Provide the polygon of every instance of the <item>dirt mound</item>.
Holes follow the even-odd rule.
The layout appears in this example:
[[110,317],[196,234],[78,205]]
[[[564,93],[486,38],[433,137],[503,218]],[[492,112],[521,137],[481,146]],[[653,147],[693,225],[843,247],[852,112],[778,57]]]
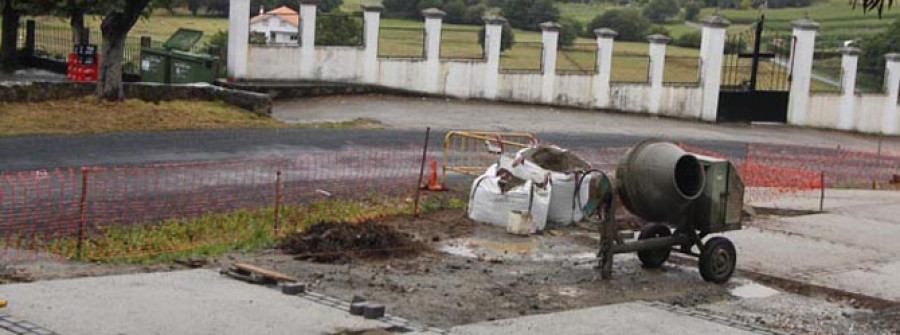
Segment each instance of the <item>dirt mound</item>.
[[415,254],[427,248],[425,244],[415,241],[410,234],[400,232],[389,226],[370,221],[357,224],[341,222],[323,222],[314,225],[302,232],[292,234],[284,238],[277,247],[289,254],[295,255],[297,259],[319,262],[340,262],[347,261],[353,258],[382,258],[402,256]]

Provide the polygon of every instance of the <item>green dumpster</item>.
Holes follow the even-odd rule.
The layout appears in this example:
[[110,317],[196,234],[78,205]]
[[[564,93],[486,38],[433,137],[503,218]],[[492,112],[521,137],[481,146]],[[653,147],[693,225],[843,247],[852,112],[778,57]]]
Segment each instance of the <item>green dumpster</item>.
[[203,31],[180,28],[167,41],[162,48],[142,47],[141,64],[141,74],[143,82],[178,83],[211,82],[216,79],[219,67],[219,61],[217,57],[209,55],[189,52],[192,48],[203,36]]

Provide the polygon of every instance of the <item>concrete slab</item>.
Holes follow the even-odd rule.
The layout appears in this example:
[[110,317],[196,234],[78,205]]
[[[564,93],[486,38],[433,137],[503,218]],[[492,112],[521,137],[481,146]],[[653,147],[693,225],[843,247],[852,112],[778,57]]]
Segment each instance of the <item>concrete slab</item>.
[[812,283],[829,287],[837,288],[845,291],[878,297],[884,299],[900,302],[900,261],[893,261],[895,262],[883,263],[852,270],[820,275],[813,278]]
[[639,303],[624,303],[570,311],[473,324],[455,327],[450,330],[455,334],[470,335],[503,335],[544,334],[591,335],[600,333],[611,334],[752,334],[749,332],[685,315],[678,314]]
[[748,228],[740,231],[730,232],[725,235],[734,242],[738,252],[737,258],[738,268],[783,277],[798,279],[807,279],[810,274],[827,269],[842,269],[854,266],[861,263],[869,263],[891,259],[890,255],[873,250],[860,248],[802,236],[754,228]]
[[[825,213],[808,215],[765,218],[754,222],[752,228],[727,234],[734,240],[739,252],[738,259],[738,268],[798,280],[836,289],[900,302],[900,253],[900,244],[895,242],[900,233],[900,194],[896,191],[827,189],[825,195]],[[810,191],[788,195],[770,202],[754,204],[763,207],[817,210],[819,205],[819,191]]]
[[285,295],[274,289],[253,285],[222,277],[214,271],[206,270],[186,271],[48,281],[0,286],[1,293],[12,303],[4,312],[27,320],[57,332],[68,335],[89,334],[311,334],[333,332],[339,329],[363,329],[389,326],[383,322],[352,316],[347,312],[315,303],[299,297]]
[[[900,224],[895,224],[881,220],[862,218],[855,215],[829,214],[831,213],[779,218],[765,225],[765,229],[782,231],[822,240],[843,244],[864,249],[870,249],[900,256],[900,243],[896,243],[900,232]],[[897,208],[895,213],[900,213],[900,208]]]

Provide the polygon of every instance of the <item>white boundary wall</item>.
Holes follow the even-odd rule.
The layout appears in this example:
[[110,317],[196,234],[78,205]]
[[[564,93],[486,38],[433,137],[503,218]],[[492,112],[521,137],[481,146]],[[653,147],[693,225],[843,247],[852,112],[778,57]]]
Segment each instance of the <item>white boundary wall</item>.
[[[360,47],[315,47],[315,0],[301,0],[301,41],[299,45],[250,45],[248,41],[249,21],[235,11],[249,11],[249,0],[230,0],[232,8],[229,42],[229,58],[229,79],[235,80],[325,81],[374,84],[403,90],[456,97],[615,110],[714,122],[716,118],[721,80],[721,69],[728,22],[720,17],[711,17],[704,20],[700,57],[699,84],[663,84],[667,38],[663,36],[650,36],[650,72],[648,83],[611,83],[609,72],[615,64],[612,54],[616,33],[608,29],[597,29],[597,73],[568,74],[555,72],[556,53],[559,25],[551,22],[541,24],[543,48],[541,71],[504,71],[499,69],[501,27],[505,20],[499,17],[486,17],[486,47],[484,59],[472,60],[440,59],[440,37],[443,13],[436,9],[425,9],[425,40],[423,58],[378,58],[378,46],[381,6],[364,4],[364,45]],[[857,50],[849,49],[844,52],[842,90],[840,94],[810,93],[814,42],[818,25],[810,19],[794,21],[795,51],[792,56],[793,72],[787,123],[794,125],[894,135],[900,134],[898,95],[900,88],[900,54],[886,55],[885,93],[859,95],[854,92]]]

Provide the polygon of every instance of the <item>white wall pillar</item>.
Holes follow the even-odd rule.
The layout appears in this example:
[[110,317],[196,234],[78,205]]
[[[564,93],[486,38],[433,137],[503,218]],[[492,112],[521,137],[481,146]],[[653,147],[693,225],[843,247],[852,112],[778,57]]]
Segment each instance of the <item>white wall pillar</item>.
[[315,70],[316,62],[315,46],[316,8],[317,0],[300,0],[300,32],[301,54],[300,64],[301,78],[306,79],[313,79]]
[[654,115],[659,113],[664,74],[666,46],[672,39],[663,35],[648,35],[649,47],[649,56],[650,60],[649,69],[649,79],[651,87],[649,98],[645,101],[647,112]]
[[788,124],[797,125],[806,125],[807,111],[809,100],[816,33],[819,24],[809,19],[800,19],[792,22],[793,28],[793,44],[791,47],[791,60],[790,79],[791,77],[787,120]]
[[484,73],[484,98],[489,99],[495,99],[497,94],[498,81],[499,75],[499,62],[501,49],[502,35],[502,26],[506,23],[506,19],[498,16],[487,16],[483,18],[485,25],[485,32],[484,55],[486,66]]
[[726,28],[730,25],[729,21],[719,16],[711,16],[703,20],[700,61],[701,112],[701,119],[705,121],[716,121],[718,108],[721,77],[726,35]]
[[858,57],[860,49],[852,47],[846,47],[841,50],[842,54],[841,71],[841,88],[842,92],[839,121],[837,125],[838,129],[847,130],[853,129],[856,115],[855,110],[855,91]]
[[898,103],[900,103],[900,53],[890,53],[885,55],[885,61],[886,61],[884,89],[887,97],[883,111],[882,124],[882,133],[890,135],[897,135],[900,128],[898,124]]
[[227,75],[229,79],[241,79],[247,76],[246,72],[248,61],[250,0],[230,0],[229,7],[229,26],[227,58]]
[[425,90],[432,93],[439,93],[440,83],[440,47],[442,24],[442,19],[446,13],[436,8],[429,8],[421,11],[425,19],[425,49],[424,53],[426,61],[426,72],[425,70],[426,83]]
[[597,64],[597,71],[594,75],[593,80],[593,98],[594,106],[598,108],[610,108],[610,91],[611,67],[614,43],[614,38],[618,35],[614,30],[606,28],[599,28],[594,30],[597,40],[597,52],[596,56]]
[[541,66],[542,72],[542,80],[541,103],[552,103],[555,97],[556,60],[557,56],[558,36],[561,25],[555,22],[545,22],[540,24],[542,32],[542,62]]
[[370,84],[377,83],[379,66],[377,58],[378,54],[378,48],[380,24],[380,16],[384,7],[380,5],[365,4],[361,5],[364,12],[364,58],[362,66],[362,73],[363,81]]

